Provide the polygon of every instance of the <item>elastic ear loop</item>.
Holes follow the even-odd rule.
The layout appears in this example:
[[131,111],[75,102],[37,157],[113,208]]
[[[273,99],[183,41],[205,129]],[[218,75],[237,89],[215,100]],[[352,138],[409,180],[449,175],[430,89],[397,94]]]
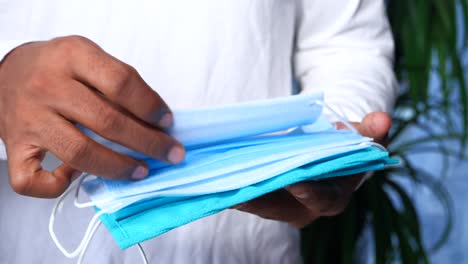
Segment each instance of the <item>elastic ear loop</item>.
[[[101,225],[101,222],[99,222],[95,227],[93,230],[92,234],[91,232],[91,237],[89,239],[88,243],[86,243],[80,252],[78,257],[77,264],[82,264],[85,254],[89,246],[92,239],[97,231],[97,230]],[[96,230],[94,230],[95,228]]]
[[[74,205],[78,208],[85,208],[95,206],[101,203],[111,202],[112,200],[112,198],[104,199],[97,201],[93,201],[80,203],[78,200],[79,200],[79,188],[77,188],[75,192]],[[89,174],[85,175],[83,175],[83,176],[79,181],[78,186],[81,186],[84,180]]]
[[[90,237],[89,239],[80,252],[79,256],[78,257],[77,264],[82,264],[85,254],[86,253],[91,241],[96,233],[97,229],[101,226],[101,222],[97,222],[99,223],[94,227]],[[140,243],[138,243],[137,246],[139,252],[144,264],[148,264],[149,263],[146,255],[145,252]]]
[[374,142],[363,142],[358,145],[361,145],[372,146],[376,147],[381,150],[383,151],[387,151],[387,149],[385,147],[378,143]]
[[[75,200],[76,202],[79,192],[79,188],[84,180],[90,174],[85,174],[80,179],[78,183],[66,190],[57,200],[54,206],[50,217],[49,224],[49,232],[52,239],[55,244],[60,251],[68,258],[73,258],[78,256],[77,264],[81,264],[91,241],[98,229],[101,224],[99,217],[105,213],[105,211],[101,211],[95,214],[90,221],[83,237],[77,248],[71,252],[67,251],[59,241],[55,233],[54,229],[55,217],[60,210],[62,209],[65,198],[75,189]],[[140,254],[142,258],[144,264],[148,264],[149,263],[146,255],[141,245],[138,242],[137,246]]]
[[[55,244],[60,251],[68,258],[73,258],[77,256],[93,234],[97,229],[98,224],[99,226],[99,217],[106,212],[102,211],[95,214],[90,221],[83,237],[77,248],[72,251],[71,252],[65,249],[58,239],[54,230],[55,218],[57,214],[61,210],[63,206],[64,200],[73,190],[79,188],[80,184],[75,184],[77,185],[71,187],[64,192],[56,201],[50,216],[49,223],[49,232],[52,239]],[[79,183],[82,183],[81,179]]]
[[341,122],[348,128],[352,131],[358,134],[358,131],[346,120],[339,114],[335,111],[328,105],[324,102],[319,100],[312,102],[315,104],[321,105],[322,106],[328,110]]
[[138,242],[137,246],[140,254],[142,258],[144,264],[149,264],[147,257],[143,248],[141,244],[139,243]]
[[[79,189],[78,187],[75,191],[74,202],[73,200],[74,205],[78,208],[86,208],[90,207],[97,206],[101,208],[107,203],[112,202],[114,198],[108,198],[95,201],[83,202],[79,202]],[[120,203],[116,203],[105,211],[108,212],[114,212],[111,210],[118,210],[122,208],[124,204],[124,202],[118,202]],[[85,180],[85,177],[90,176],[89,173],[88,175],[84,175],[79,181],[79,186],[81,186],[83,181]]]
[[[365,173],[364,176],[355,188],[354,191],[357,191],[364,183],[365,182],[373,176],[375,172],[373,171],[369,171]],[[377,147],[378,148],[383,151],[387,151],[387,149],[385,147],[378,143],[374,142],[362,142],[364,143],[360,143],[360,145],[364,145]]]
[[[108,203],[113,201],[112,197],[108,199],[103,199],[95,201],[85,202],[79,202],[79,189],[77,189],[75,193],[74,204],[77,208],[85,208],[90,207],[97,206],[101,208]],[[140,196],[144,197],[146,193],[143,194],[125,197],[127,199],[115,204],[111,207],[113,209],[107,209],[106,212],[115,212],[112,210],[118,210],[128,205],[128,204],[124,206],[125,202],[132,198],[136,198]]]

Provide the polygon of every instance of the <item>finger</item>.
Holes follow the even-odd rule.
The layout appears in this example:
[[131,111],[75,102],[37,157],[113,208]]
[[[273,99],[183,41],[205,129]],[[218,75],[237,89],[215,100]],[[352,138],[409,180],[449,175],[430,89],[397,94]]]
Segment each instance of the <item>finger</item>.
[[78,170],[111,179],[117,179],[121,180],[130,179],[138,180],[143,178],[149,173],[146,164],[141,161],[138,161],[132,158],[115,152],[95,142],[83,134],[74,126],[69,122],[58,117],[53,116],[48,119],[50,129],[42,133],[40,137],[42,148],[49,150],[61,160],[70,166]]
[[361,123],[357,129],[362,135],[374,138],[377,141],[383,140],[387,134],[391,126],[391,119],[388,114],[381,112],[375,112],[366,116]]
[[232,208],[245,212],[257,215],[263,218],[280,221],[287,222],[296,227],[300,228],[310,223],[318,217],[313,214],[306,208],[296,200],[285,190],[278,190],[255,199],[235,206]]
[[42,168],[41,164],[45,151],[35,146],[19,145],[7,147],[10,184],[15,192],[24,195],[42,198],[54,198],[60,196],[68,187],[71,182],[71,179],[77,175],[81,174],[81,172],[75,170],[64,163],[53,171],[47,171]]
[[321,216],[331,216],[336,215],[342,211],[346,206],[351,195],[359,181],[359,176],[354,176],[350,177],[346,177],[312,182],[303,182],[292,185],[285,189],[299,202],[315,214]]
[[126,109],[140,119],[150,124],[166,128],[171,126],[173,121],[171,112],[168,106],[161,98],[142,78],[134,68],[120,61],[107,53],[94,43],[82,37],[57,39],[65,43],[61,45],[73,45],[77,47],[71,55],[72,56],[71,71],[72,77],[98,90],[113,102]]
[[64,95],[63,103],[58,103],[58,111],[68,119],[81,124],[97,133],[103,137],[159,160],[175,164],[183,160],[185,153],[183,146],[174,139],[165,133],[157,129],[148,126],[136,120],[132,117],[117,109],[101,96],[90,90],[82,84],[76,81],[73,81],[66,84],[71,89],[63,89],[69,92]]
[[[386,113],[382,112],[375,112],[369,114],[363,119],[361,123],[353,123],[353,125],[358,131],[361,135],[373,138],[376,142],[383,143],[390,128],[392,123],[390,116]],[[338,129],[346,129],[346,127],[341,123],[337,124]]]

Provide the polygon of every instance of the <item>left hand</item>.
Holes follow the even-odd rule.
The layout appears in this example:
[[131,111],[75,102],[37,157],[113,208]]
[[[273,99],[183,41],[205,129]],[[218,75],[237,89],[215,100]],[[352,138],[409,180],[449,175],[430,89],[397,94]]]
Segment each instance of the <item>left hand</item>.
[[[363,178],[363,174],[353,175],[353,176],[333,178],[317,181],[310,181],[298,183],[247,202],[235,206],[232,208],[257,215],[263,218],[287,222],[295,227],[302,228],[322,216],[334,216],[342,212],[346,207],[354,191]],[[361,123],[351,123],[361,135],[373,138],[375,142],[385,145],[386,136],[391,126],[391,119],[388,114],[381,112],[375,112],[367,115]],[[338,129],[347,129],[342,123],[337,124]]]

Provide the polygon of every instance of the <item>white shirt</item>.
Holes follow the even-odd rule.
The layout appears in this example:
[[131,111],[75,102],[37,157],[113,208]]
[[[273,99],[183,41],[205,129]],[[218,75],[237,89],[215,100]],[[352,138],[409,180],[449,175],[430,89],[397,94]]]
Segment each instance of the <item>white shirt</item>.
[[[156,90],[173,109],[235,102],[291,95],[293,77],[297,78],[303,91],[323,91],[327,103],[350,121],[359,121],[368,113],[374,111],[390,111],[397,92],[392,69],[393,43],[385,13],[383,0],[186,0],[96,1],[86,0],[50,1],[30,0],[0,1],[0,58],[21,43],[68,35],[83,35],[94,41],[110,54],[135,67],[146,81]],[[231,210],[227,210],[179,228],[142,244],[153,263],[300,263],[299,235],[297,230],[286,224]],[[8,184],[6,164],[2,162],[0,182],[0,233],[3,239],[0,245],[0,263],[73,263],[63,257],[51,242],[47,230],[47,222],[53,201],[24,197],[14,194]],[[121,252],[103,227],[92,242],[84,263],[140,263],[136,249]],[[71,243],[78,241],[93,212],[73,210],[70,203],[66,208],[68,218],[61,220],[61,237]]]

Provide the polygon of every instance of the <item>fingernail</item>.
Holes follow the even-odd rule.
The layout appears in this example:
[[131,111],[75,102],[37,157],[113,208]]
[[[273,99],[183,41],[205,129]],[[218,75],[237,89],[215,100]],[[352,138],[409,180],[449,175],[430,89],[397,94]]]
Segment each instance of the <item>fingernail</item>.
[[73,171],[71,178],[69,179],[73,182],[74,181],[81,176],[82,172],[80,171],[76,171],[74,173]]
[[284,188],[289,192],[295,197],[299,199],[309,199],[310,197],[310,192],[303,189],[305,188],[293,185],[291,185]]
[[171,148],[168,154],[167,158],[170,163],[175,164],[179,163],[183,160],[185,155],[185,151],[183,147],[179,146],[175,146]]
[[294,194],[295,197],[299,199],[306,200],[310,198],[310,196],[309,192],[301,192],[297,194]]
[[148,173],[148,169],[146,167],[142,166],[138,166],[134,171],[131,177],[135,180],[140,180],[146,177]]
[[159,126],[163,128],[168,128],[172,126],[173,122],[173,117],[172,113],[165,113],[161,118],[158,123]]

